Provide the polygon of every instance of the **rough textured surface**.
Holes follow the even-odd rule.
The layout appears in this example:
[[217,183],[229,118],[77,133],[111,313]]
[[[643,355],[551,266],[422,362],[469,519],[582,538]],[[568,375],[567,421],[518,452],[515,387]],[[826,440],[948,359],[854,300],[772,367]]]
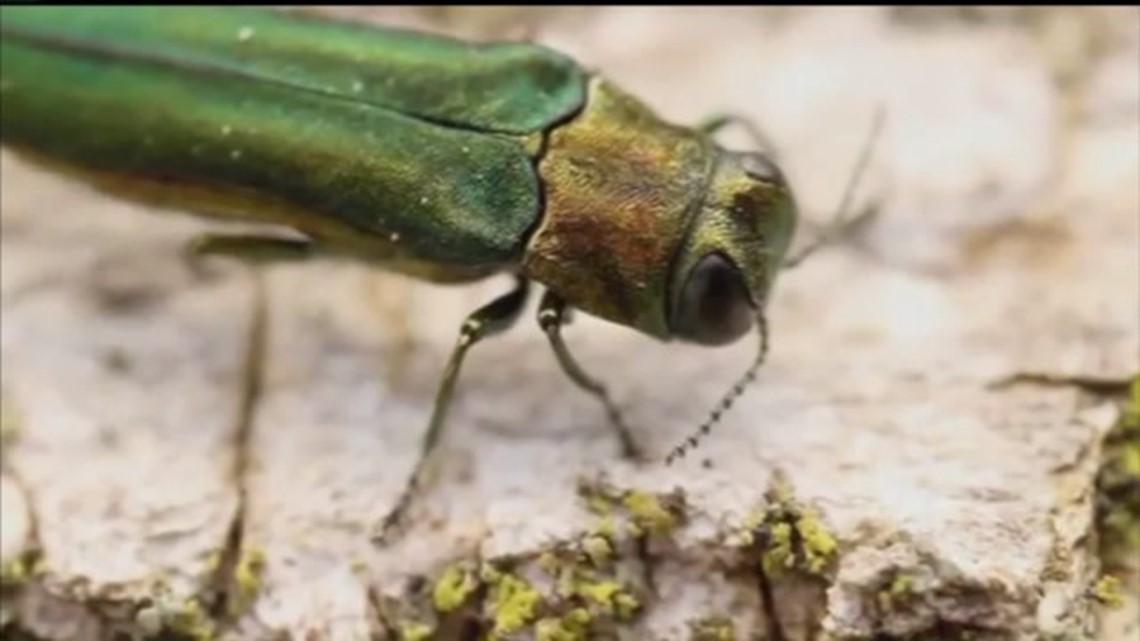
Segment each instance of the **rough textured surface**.
[[[809,220],[818,223],[833,209],[879,102],[889,118],[860,198],[880,201],[880,213],[853,245],[824,252],[784,277],[772,304],[773,352],[758,381],[695,454],[673,468],[620,461],[600,408],[566,382],[532,320],[471,351],[433,486],[412,507],[409,534],[381,549],[370,538],[413,465],[440,369],[464,314],[509,285],[504,279],[469,288],[430,288],[340,264],[276,268],[260,278],[224,262],[189,268],[176,251],[198,223],[140,212],[2,157],[3,443],[3,618],[48,639],[98,639],[114,630],[252,639],[462,638],[476,626],[509,638],[576,639],[611,631],[628,639],[1011,638],[1098,639],[1096,609],[1104,593],[1092,514],[1102,439],[1116,420],[1125,380],[1137,372],[1140,252],[1140,11],[1116,10],[623,10],[352,10],[390,23],[428,24],[477,37],[530,23],[541,40],[577,56],[680,121],[726,106],[756,116],[775,143]],[[751,345],[715,350],[662,345],[579,314],[567,337],[581,361],[608,381],[645,447],[658,458],[689,432],[751,356]],[[1135,639],[1133,623],[1108,616],[1103,638]],[[257,341],[258,300],[269,330]]]

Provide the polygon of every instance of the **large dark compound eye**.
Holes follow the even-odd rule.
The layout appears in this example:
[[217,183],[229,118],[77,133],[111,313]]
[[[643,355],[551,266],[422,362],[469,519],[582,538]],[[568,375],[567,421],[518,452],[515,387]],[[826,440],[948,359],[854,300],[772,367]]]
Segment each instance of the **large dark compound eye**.
[[675,315],[674,332],[683,339],[706,345],[721,345],[733,342],[750,329],[756,319],[756,310],[740,270],[730,261],[721,254],[714,253],[703,257],[692,270],[684,286]]

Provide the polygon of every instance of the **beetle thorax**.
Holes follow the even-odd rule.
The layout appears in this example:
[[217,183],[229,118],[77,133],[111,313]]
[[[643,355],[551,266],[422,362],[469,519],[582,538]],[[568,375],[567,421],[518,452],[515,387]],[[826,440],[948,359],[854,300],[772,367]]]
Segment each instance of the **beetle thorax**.
[[546,191],[543,217],[529,241],[523,264],[523,274],[552,289],[575,308],[662,339],[669,338],[668,313],[670,270],[685,237],[691,218],[700,210],[711,167],[709,146],[699,133],[662,122],[644,105],[597,77],[591,83],[588,103],[580,115],[551,133],[548,148],[538,168]]

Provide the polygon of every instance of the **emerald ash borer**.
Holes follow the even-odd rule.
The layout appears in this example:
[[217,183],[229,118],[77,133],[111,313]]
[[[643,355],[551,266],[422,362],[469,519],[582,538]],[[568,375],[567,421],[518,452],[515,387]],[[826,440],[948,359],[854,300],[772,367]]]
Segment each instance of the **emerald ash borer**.
[[764,310],[779,271],[797,258],[787,256],[797,217],[792,192],[776,164],[763,152],[726,150],[713,137],[735,118],[718,116],[695,128],[670,124],[616,85],[555,50],[520,42],[474,44],[444,37],[266,9],[133,7],[3,7],[0,11],[0,136],[5,147],[112,194],[147,203],[227,220],[288,226],[305,238],[211,234],[196,240],[197,252],[266,261],[328,256],[347,258],[436,283],[464,283],[506,272],[518,277],[514,290],[469,314],[442,378],[418,466],[386,527],[399,520],[440,432],[464,354],[474,343],[509,327],[521,313],[531,281],[546,287],[537,319],[566,375],[605,404],[627,455],[637,450],[604,388],[574,361],[559,332],[571,307],[659,339],[723,346],[755,330],[760,344],[755,361],[697,433],[706,431],[754,376],[768,347]]

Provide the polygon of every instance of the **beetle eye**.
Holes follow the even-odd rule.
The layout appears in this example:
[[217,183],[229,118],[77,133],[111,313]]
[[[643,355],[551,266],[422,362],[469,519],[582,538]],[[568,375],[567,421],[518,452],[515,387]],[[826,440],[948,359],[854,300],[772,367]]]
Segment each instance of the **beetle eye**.
[[768,156],[758,153],[739,153],[738,158],[741,168],[750,176],[760,181],[779,184],[784,182],[783,174],[775,163]]
[[681,338],[704,345],[723,345],[734,341],[750,329],[756,318],[756,310],[740,270],[722,254],[712,253],[702,258],[692,270],[683,288],[675,316],[674,331]]

